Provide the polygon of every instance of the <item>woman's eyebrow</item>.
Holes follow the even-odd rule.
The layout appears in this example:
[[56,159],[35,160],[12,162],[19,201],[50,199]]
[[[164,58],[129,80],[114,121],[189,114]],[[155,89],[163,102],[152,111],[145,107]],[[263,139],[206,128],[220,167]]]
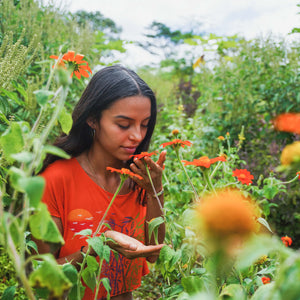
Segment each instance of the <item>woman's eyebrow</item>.
[[[118,115],[113,118],[120,118],[128,120],[132,120],[134,119],[127,116],[123,115]],[[151,118],[151,116],[148,117],[143,120],[143,121],[147,120]]]

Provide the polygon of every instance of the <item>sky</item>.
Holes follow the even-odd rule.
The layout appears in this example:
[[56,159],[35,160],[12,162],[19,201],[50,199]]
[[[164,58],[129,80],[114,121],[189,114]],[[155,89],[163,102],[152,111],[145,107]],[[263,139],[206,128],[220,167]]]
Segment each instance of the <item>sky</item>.
[[[154,20],[165,24],[173,29],[183,29],[192,24],[201,24],[201,30],[220,35],[231,35],[238,34],[248,39],[264,36],[270,34],[274,36],[282,36],[290,38],[287,34],[295,27],[300,27],[300,8],[296,4],[300,4],[300,0],[176,0],[83,0],[60,0],[70,11],[74,12],[78,10],[95,11],[100,11],[104,16],[112,19],[117,25],[122,27],[123,31],[121,38],[128,40],[138,41],[143,40],[143,35],[146,31],[146,27],[150,25]],[[140,49],[138,50],[132,46],[128,46],[129,51],[123,59],[129,64],[141,64],[142,62],[155,59],[144,50]],[[293,34],[293,38],[300,38],[300,34]]]

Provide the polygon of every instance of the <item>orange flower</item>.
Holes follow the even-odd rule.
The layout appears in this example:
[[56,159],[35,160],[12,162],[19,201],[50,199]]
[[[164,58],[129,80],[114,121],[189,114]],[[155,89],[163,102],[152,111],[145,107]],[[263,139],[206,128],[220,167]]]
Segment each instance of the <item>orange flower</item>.
[[300,134],[300,113],[284,113],[279,115],[273,120],[274,128],[280,131],[289,132],[293,133]]
[[300,178],[300,171],[299,171],[295,174],[298,175],[299,180]]
[[141,176],[132,172],[128,169],[124,168],[120,169],[116,169],[111,167],[107,167],[106,169],[112,172],[116,172],[121,174],[123,175],[127,175],[133,177],[135,177],[141,180],[144,179]]
[[173,145],[175,147],[180,146],[184,148],[186,146],[190,146],[193,144],[189,141],[183,141],[179,139],[173,139],[172,141],[161,144],[161,146],[165,147],[171,145]]
[[202,231],[207,234],[207,237],[214,238],[216,242],[225,241],[233,237],[238,237],[243,238],[248,236],[257,229],[255,220],[257,217],[257,209],[254,204],[239,191],[234,189],[225,189],[217,192],[217,194],[209,194],[204,197],[196,209],[202,223],[203,229]]
[[261,279],[263,283],[263,284],[267,284],[270,283],[271,279],[268,277],[262,277]]
[[154,151],[150,153],[146,152],[142,152],[139,154],[132,155],[129,157],[133,157],[136,158],[141,159],[145,157],[149,157],[153,155],[156,155],[157,153],[157,151]]
[[225,140],[224,136],[221,136],[217,137],[217,139],[221,140]]
[[[68,51],[68,52],[64,54],[58,64],[63,67],[66,68],[65,63],[66,63],[73,68],[73,73],[72,71],[71,77],[72,77],[74,73],[75,75],[80,80],[81,76],[85,77],[89,77],[90,74],[88,73],[89,71],[92,75],[92,71],[88,65],[87,61],[82,60],[84,56],[85,55],[77,54],[76,53],[76,56],[74,51]],[[60,58],[58,56],[52,55],[51,54],[50,58],[56,59]]]
[[244,169],[237,169],[233,171],[232,176],[238,177],[236,178],[243,184],[250,185],[248,184],[252,183],[252,179],[254,179],[254,177],[248,170]]
[[284,243],[286,247],[290,246],[292,243],[292,239],[290,237],[286,236],[285,237],[281,237],[282,242]]
[[197,167],[202,167],[209,168],[211,165],[212,164],[218,161],[226,161],[226,158],[224,156],[220,156],[215,158],[210,159],[206,156],[203,156],[198,159],[195,159],[191,162],[184,160],[181,161],[186,165],[193,165]]

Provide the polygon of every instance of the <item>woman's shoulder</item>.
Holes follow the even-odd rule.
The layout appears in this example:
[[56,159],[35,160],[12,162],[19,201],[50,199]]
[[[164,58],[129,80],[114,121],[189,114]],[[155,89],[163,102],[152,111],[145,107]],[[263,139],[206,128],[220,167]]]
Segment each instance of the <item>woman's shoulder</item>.
[[74,174],[74,172],[76,172],[77,163],[76,158],[72,158],[68,159],[60,159],[52,163],[43,171],[41,175],[45,177],[63,177]]

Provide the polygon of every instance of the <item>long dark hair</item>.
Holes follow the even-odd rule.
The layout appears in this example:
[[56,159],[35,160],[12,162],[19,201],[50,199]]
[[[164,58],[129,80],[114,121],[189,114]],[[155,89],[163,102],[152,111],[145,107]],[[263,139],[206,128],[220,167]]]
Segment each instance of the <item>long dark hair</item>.
[[[114,65],[102,69],[94,74],[84,91],[79,101],[75,107],[72,115],[73,121],[73,125],[68,135],[62,135],[55,141],[54,145],[62,149],[72,157],[79,155],[90,148],[93,142],[93,130],[87,123],[88,118],[96,121],[100,120],[102,111],[106,109],[116,101],[122,98],[139,95],[144,96],[149,98],[151,102],[151,116],[148,125],[148,129],[145,137],[136,150],[135,154],[148,150],[151,137],[153,133],[156,121],[157,108],[155,95],[148,85],[132,70],[126,68],[120,65]],[[46,166],[61,158],[54,155],[49,154],[44,161],[43,167],[41,171],[45,170]],[[129,166],[130,161],[127,162]]]

